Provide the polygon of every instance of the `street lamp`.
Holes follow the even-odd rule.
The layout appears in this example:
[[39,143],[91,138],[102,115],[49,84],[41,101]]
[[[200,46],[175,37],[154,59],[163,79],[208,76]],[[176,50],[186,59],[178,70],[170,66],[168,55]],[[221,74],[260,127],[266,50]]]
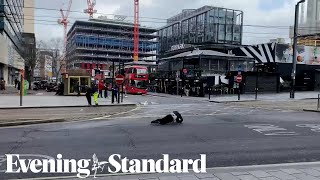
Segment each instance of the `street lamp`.
[[305,2],[305,0],[301,0],[296,4],[295,9],[295,15],[294,30],[294,34],[293,39],[294,37],[293,44],[293,60],[292,77],[292,85],[291,89],[290,98],[294,99],[295,97],[295,92],[296,76],[297,58],[297,54],[296,49],[297,51],[297,45],[298,33],[297,33],[299,17],[299,6],[300,4]]

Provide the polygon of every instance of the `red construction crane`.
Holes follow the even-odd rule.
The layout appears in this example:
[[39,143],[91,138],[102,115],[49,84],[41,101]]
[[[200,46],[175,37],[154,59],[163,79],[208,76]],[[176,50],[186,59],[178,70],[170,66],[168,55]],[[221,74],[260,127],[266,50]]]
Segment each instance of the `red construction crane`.
[[137,62],[139,59],[139,0],[134,0],[134,62]]
[[69,4],[67,10],[66,8],[66,13],[64,13],[63,9],[60,9],[60,14],[61,12],[62,19],[60,19],[59,18],[58,23],[64,26],[64,50],[66,50],[67,34],[67,29],[69,21],[68,19],[72,3],[72,0],[69,0]]
[[92,0],[91,2],[91,0],[87,0],[87,4],[88,8],[83,11],[91,16],[89,17],[92,18],[93,18],[93,14],[97,12],[97,10],[94,10],[94,8],[96,4],[96,0]]
[[67,8],[65,14],[63,10],[64,9],[60,9],[60,14],[61,12],[62,19],[60,19],[59,18],[58,23],[64,26],[64,54],[63,59],[61,63],[62,64],[60,65],[65,67],[61,68],[62,73],[65,73],[66,72],[65,61],[66,57],[64,56],[66,56],[65,52],[66,54],[67,38],[67,30],[69,21],[68,19],[72,3],[72,0],[69,0],[69,4]]

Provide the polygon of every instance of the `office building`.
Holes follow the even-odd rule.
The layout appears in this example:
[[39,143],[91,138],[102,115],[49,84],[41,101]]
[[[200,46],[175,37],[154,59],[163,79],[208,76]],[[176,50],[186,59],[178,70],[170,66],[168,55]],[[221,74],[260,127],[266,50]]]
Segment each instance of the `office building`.
[[34,26],[35,12],[34,8],[35,6],[35,0],[24,0],[24,33],[35,33],[35,24]]
[[[108,69],[114,60],[116,64],[120,61],[125,63],[133,61],[134,39],[133,41],[134,33],[134,24],[123,21],[112,20],[102,17],[85,21],[75,21],[75,22],[69,31],[67,37],[67,69],[85,69],[89,70],[98,68],[103,69]],[[155,62],[156,58],[157,40],[156,29],[140,26],[140,38],[139,61],[147,61]]]
[[14,79],[19,75],[19,71],[24,68],[24,60],[22,56],[23,52],[23,39],[22,34],[24,31],[24,18],[23,20],[24,15],[23,11],[24,1],[22,0],[17,0],[13,1],[9,0],[0,0],[0,45],[1,43],[0,50],[0,79],[3,78],[6,82],[6,84],[14,84]]
[[242,41],[243,12],[242,11],[210,6],[205,6],[198,9],[190,9],[184,10],[179,14],[167,20],[167,25],[161,28],[158,33],[159,37],[159,53],[161,54],[169,51],[173,51],[177,49],[176,46],[181,44],[188,45],[198,45],[218,43],[221,44],[226,44],[241,45]]

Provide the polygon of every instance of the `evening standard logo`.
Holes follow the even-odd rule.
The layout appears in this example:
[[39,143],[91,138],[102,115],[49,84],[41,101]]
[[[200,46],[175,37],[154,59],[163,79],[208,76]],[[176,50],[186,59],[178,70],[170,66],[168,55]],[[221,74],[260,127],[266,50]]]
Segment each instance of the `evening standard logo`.
[[77,173],[77,178],[88,178],[92,172],[95,179],[98,173],[130,173],[134,174],[141,173],[189,173],[189,166],[191,166],[193,172],[198,173],[206,173],[206,155],[202,154],[200,155],[200,159],[193,160],[191,159],[170,159],[168,154],[163,154],[163,158],[156,161],[152,159],[128,159],[127,157],[123,158],[118,154],[114,154],[108,157],[108,161],[99,161],[98,157],[94,154],[92,159],[81,159],[77,161],[74,159],[63,159],[62,155],[60,154],[57,155],[57,159],[31,159],[21,158],[19,154],[6,154],[7,167],[6,172],[11,174],[18,173],[29,173],[31,172],[36,174],[43,173],[57,173],[66,174]]

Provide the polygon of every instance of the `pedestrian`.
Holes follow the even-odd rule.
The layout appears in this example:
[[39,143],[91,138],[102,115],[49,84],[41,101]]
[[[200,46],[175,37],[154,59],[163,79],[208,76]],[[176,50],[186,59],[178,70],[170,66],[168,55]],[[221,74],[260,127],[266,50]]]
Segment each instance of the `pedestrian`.
[[89,106],[92,106],[92,102],[91,104],[92,98],[91,100],[92,93],[92,89],[88,86],[86,84],[86,94],[85,95]]
[[105,84],[104,95],[106,99],[108,96],[108,85],[106,81],[105,80]]
[[113,91],[113,95],[115,98],[117,102],[118,94],[118,86],[115,84],[112,90]]
[[190,90],[190,85],[187,83],[185,87],[185,93],[188,98]]
[[125,94],[125,98],[129,97],[127,95],[127,90],[126,86],[122,87],[124,88]]
[[80,82],[77,82],[77,86],[76,84],[77,90],[77,95],[78,97],[82,94],[80,94],[81,91]]
[[102,93],[103,95],[103,90],[105,89],[105,85],[103,81],[104,80],[101,80],[98,85],[99,93],[98,98],[103,98]]
[[92,88],[93,98],[94,96],[94,102],[97,107],[98,105],[98,98],[99,94],[97,85],[94,84]]
[[1,77],[0,86],[0,90],[5,90],[5,85],[6,81],[2,78]]
[[15,88],[17,88],[18,81],[16,77],[14,83],[15,81]]
[[21,84],[18,80],[17,86],[18,94],[20,94],[21,86]]

